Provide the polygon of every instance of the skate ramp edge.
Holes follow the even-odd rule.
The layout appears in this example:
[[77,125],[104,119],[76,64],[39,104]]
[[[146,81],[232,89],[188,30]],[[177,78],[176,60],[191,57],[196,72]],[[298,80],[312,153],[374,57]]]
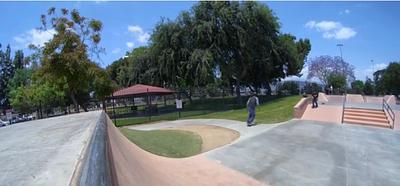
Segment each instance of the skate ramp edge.
[[163,185],[241,185],[245,186],[250,185],[265,185],[265,183],[261,183],[253,178],[232,169],[223,166],[219,163],[215,161],[207,159],[207,156],[201,154],[193,157],[175,159],[155,155],[143,150],[127,139],[118,129],[104,112],[102,112],[96,126],[91,139],[86,148],[83,160],[76,170],[72,181],[70,185]]
[[108,149],[108,144],[107,125],[108,117],[103,111],[97,121],[97,122],[91,137],[84,150],[82,160],[78,164],[73,175],[70,185],[75,185],[84,186],[88,185],[105,186],[112,185],[112,170],[110,164],[111,160],[109,156]]

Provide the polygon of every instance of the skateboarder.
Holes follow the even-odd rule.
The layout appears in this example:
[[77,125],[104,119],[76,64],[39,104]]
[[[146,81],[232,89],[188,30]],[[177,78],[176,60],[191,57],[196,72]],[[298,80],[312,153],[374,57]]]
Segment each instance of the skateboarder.
[[259,104],[259,101],[257,97],[255,92],[252,92],[252,94],[250,98],[248,99],[247,104],[248,113],[247,126],[251,126],[254,125],[255,115],[256,115],[255,110],[256,106],[260,105]]
[[312,108],[317,108],[318,106],[318,101],[317,103],[318,99],[318,93],[317,92],[313,92],[312,95]]

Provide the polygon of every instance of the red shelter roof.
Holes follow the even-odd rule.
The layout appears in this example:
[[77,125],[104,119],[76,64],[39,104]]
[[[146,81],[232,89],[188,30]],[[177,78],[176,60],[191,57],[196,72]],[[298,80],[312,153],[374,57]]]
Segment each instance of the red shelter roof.
[[113,93],[112,98],[134,97],[139,97],[149,95],[166,95],[175,93],[175,91],[168,89],[160,87],[153,86],[140,84],[137,84],[130,87],[124,88],[117,91]]

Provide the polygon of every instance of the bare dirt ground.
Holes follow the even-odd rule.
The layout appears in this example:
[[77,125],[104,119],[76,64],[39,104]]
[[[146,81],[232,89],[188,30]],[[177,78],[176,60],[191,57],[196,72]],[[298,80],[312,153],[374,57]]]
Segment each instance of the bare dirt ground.
[[199,135],[202,139],[202,151],[200,152],[206,152],[208,151],[219,147],[230,143],[239,138],[240,134],[240,133],[234,130],[222,127],[211,125],[192,125],[188,125],[180,126],[172,128],[168,128],[168,130],[176,130],[176,129],[180,130],[189,131]]

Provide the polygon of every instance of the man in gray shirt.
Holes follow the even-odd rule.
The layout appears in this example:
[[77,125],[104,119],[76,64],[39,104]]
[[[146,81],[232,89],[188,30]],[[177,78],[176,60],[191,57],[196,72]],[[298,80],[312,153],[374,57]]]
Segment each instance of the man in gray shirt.
[[252,92],[252,96],[248,99],[247,103],[248,117],[247,122],[247,126],[251,126],[255,124],[254,122],[256,114],[255,111],[256,106],[260,105],[259,104],[259,102],[258,97],[257,97],[255,92]]

